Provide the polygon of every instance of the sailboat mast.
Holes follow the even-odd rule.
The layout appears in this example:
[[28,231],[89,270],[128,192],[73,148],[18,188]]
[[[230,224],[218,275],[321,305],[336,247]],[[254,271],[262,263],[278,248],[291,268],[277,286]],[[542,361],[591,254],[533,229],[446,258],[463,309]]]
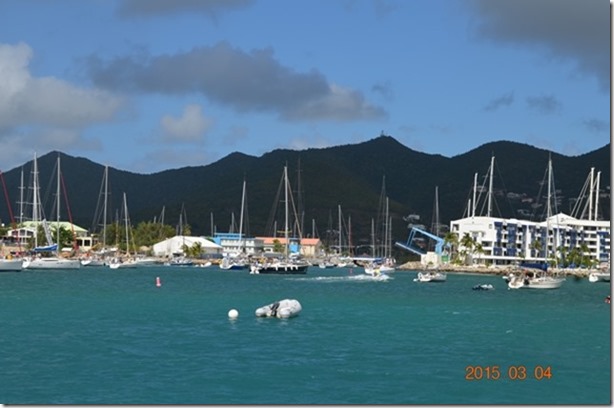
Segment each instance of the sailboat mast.
[[438,190],[438,186],[436,186],[435,189],[435,204],[434,225],[434,231],[435,235],[439,237],[440,235],[440,230],[439,209]]
[[20,207],[19,216],[19,224],[21,225],[23,222],[23,214],[24,196],[23,198],[24,192],[24,178],[23,167],[21,168],[20,179],[20,186],[19,191],[20,189],[20,194],[19,209]]
[[594,213],[593,220],[597,220],[598,216],[598,209],[599,197],[600,177],[601,171],[599,171],[598,173],[597,171],[596,183],[595,181],[596,186],[595,191],[595,209]]
[[375,232],[374,220],[372,217],[371,222],[371,228],[372,246],[372,257],[376,258],[376,251]]
[[129,224],[128,211],[126,195],[124,191],[123,195],[123,199],[125,218],[125,223],[126,243],[127,247],[126,249],[126,253],[130,255],[130,246],[129,231],[128,222]]
[[552,215],[552,206],[551,208],[552,202],[552,160],[550,156],[548,156],[548,191],[547,200],[548,202],[546,206],[546,260],[548,259],[548,255],[550,252],[550,218]]
[[106,239],[107,219],[107,209],[108,203],[107,199],[108,195],[108,166],[105,166],[104,175],[104,197],[103,220],[103,247],[106,246]]
[[338,205],[338,209],[339,227],[339,232],[338,236],[339,244],[339,255],[343,254],[342,253],[342,220],[341,207],[342,206]]
[[473,193],[472,204],[473,202],[471,213],[471,217],[473,218],[475,217],[476,205],[476,198],[477,186],[477,182],[478,172],[474,173],[474,182]]
[[593,209],[593,198],[594,178],[594,167],[592,167],[590,171],[590,175],[589,196],[589,203],[588,220],[592,219],[593,212],[592,207]]
[[240,219],[239,232],[240,248],[240,252],[243,252],[243,239],[242,230],[243,226],[244,208],[245,202],[246,186],[246,182],[244,178],[242,192],[241,208]]
[[288,239],[289,239],[288,232],[288,210],[289,212],[288,203],[288,181],[287,166],[285,166],[284,169],[284,173],[285,193],[284,191],[285,197],[285,226],[284,230],[285,236],[285,252],[286,260],[288,257],[288,248],[289,244]]
[[60,164],[60,157],[58,154],[57,163],[57,176],[56,199],[56,204],[57,208],[56,215],[56,254],[59,254],[60,246],[60,207],[61,203],[60,196],[60,180],[61,175]]
[[351,219],[351,215],[348,215],[348,251],[350,255],[353,255],[353,250],[351,236],[352,238]]
[[494,158],[494,154],[491,158],[490,173],[489,181],[488,202],[487,217],[491,217],[492,207],[493,184],[494,162],[495,156]]
[[387,195],[386,198],[386,226],[385,230],[386,234],[386,238],[384,240],[384,256],[387,258],[391,257],[390,256],[390,213],[389,200]]
[[39,197],[38,192],[38,174],[36,152],[34,156],[33,167],[33,193],[32,216],[32,220],[34,223],[35,229],[34,238],[35,244],[34,248],[38,247],[38,228],[39,214],[38,201]]

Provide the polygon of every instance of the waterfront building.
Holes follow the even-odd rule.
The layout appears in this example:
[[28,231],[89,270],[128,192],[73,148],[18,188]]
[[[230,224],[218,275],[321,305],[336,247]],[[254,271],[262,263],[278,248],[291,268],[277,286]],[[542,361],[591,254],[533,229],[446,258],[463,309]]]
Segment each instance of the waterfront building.
[[154,256],[163,257],[170,257],[176,254],[184,254],[184,246],[190,248],[196,244],[201,246],[201,255],[210,256],[221,255],[223,248],[219,245],[203,237],[187,236],[178,235],[157,243],[153,245],[153,252]]
[[258,255],[264,251],[264,241],[260,238],[248,237],[244,237],[239,233],[218,233],[213,236],[213,242],[214,242],[222,247],[225,254],[238,254],[243,253],[249,255]]
[[[521,261],[538,262],[560,257],[562,253],[567,252],[574,248],[584,248],[589,251],[585,254],[597,263],[607,263],[610,259],[610,246],[611,228],[609,220],[596,220],[578,219],[560,212],[541,222],[480,216],[469,217],[452,221],[450,225],[450,231],[457,234],[460,242],[467,233],[474,241],[473,249],[478,243],[482,250],[478,254],[475,250],[470,255],[473,263],[501,265],[515,264]],[[472,251],[472,248],[465,248],[459,243],[459,251]]]
[[[8,230],[2,238],[6,245],[26,247],[33,238],[38,228],[43,223],[40,221],[24,221],[17,228]],[[64,221],[60,221],[59,224],[60,228],[74,233],[77,247],[82,250],[90,250],[95,243],[94,237],[90,236],[87,230],[77,225]],[[53,230],[59,222],[51,221],[47,221],[48,227]]]

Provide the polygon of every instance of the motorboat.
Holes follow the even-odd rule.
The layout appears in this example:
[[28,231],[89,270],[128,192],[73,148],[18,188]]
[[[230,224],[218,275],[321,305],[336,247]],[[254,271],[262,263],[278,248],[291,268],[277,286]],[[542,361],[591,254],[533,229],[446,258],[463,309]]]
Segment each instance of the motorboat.
[[284,299],[273,303],[260,307],[256,309],[255,313],[257,317],[266,317],[289,318],[297,316],[301,312],[302,308],[301,304],[297,300],[293,299]]
[[494,290],[494,286],[491,284],[479,284],[472,287],[472,290],[482,291],[485,290]]
[[601,271],[599,272],[593,272],[589,274],[588,279],[591,283],[600,282],[610,282],[610,277],[611,275],[609,271],[605,272]]
[[434,272],[428,271],[430,272],[419,272],[414,280],[416,282],[445,282],[447,278],[447,274],[438,271]]
[[543,273],[534,275],[528,274],[512,277],[508,283],[508,287],[511,289],[557,289],[561,287],[565,280],[565,278],[557,277]]
[[310,265],[305,262],[301,261],[287,260],[289,261],[281,260],[277,260],[269,263],[259,264],[252,264],[250,267],[250,274],[306,274],[307,270]]

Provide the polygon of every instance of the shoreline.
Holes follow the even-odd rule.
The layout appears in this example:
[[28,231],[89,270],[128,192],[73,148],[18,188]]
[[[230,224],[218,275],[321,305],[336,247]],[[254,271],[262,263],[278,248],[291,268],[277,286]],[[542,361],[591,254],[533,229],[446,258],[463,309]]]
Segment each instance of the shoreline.
[[[480,274],[502,276],[518,271],[518,267],[514,265],[504,266],[492,266],[488,267],[479,265],[470,266],[466,266],[448,265],[443,265],[436,269],[442,272],[450,273],[469,274]],[[553,268],[549,268],[549,271],[569,276],[580,278],[584,278],[588,277],[590,273],[600,271],[597,269],[591,269],[579,268],[573,269]],[[409,262],[404,264],[397,266],[397,271],[401,272],[420,271],[426,271],[433,270],[436,268],[426,267],[419,262]]]

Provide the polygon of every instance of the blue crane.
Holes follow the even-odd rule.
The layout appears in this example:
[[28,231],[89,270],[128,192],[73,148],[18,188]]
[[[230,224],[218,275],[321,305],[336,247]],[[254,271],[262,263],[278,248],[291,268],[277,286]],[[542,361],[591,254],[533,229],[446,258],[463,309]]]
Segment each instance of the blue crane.
[[396,242],[395,245],[402,248],[419,255],[423,255],[427,252],[414,244],[414,240],[422,235],[435,241],[435,252],[437,255],[441,255],[445,244],[448,248],[450,245],[445,243],[444,239],[441,238],[428,232],[414,226],[410,231],[408,239],[406,243]]

